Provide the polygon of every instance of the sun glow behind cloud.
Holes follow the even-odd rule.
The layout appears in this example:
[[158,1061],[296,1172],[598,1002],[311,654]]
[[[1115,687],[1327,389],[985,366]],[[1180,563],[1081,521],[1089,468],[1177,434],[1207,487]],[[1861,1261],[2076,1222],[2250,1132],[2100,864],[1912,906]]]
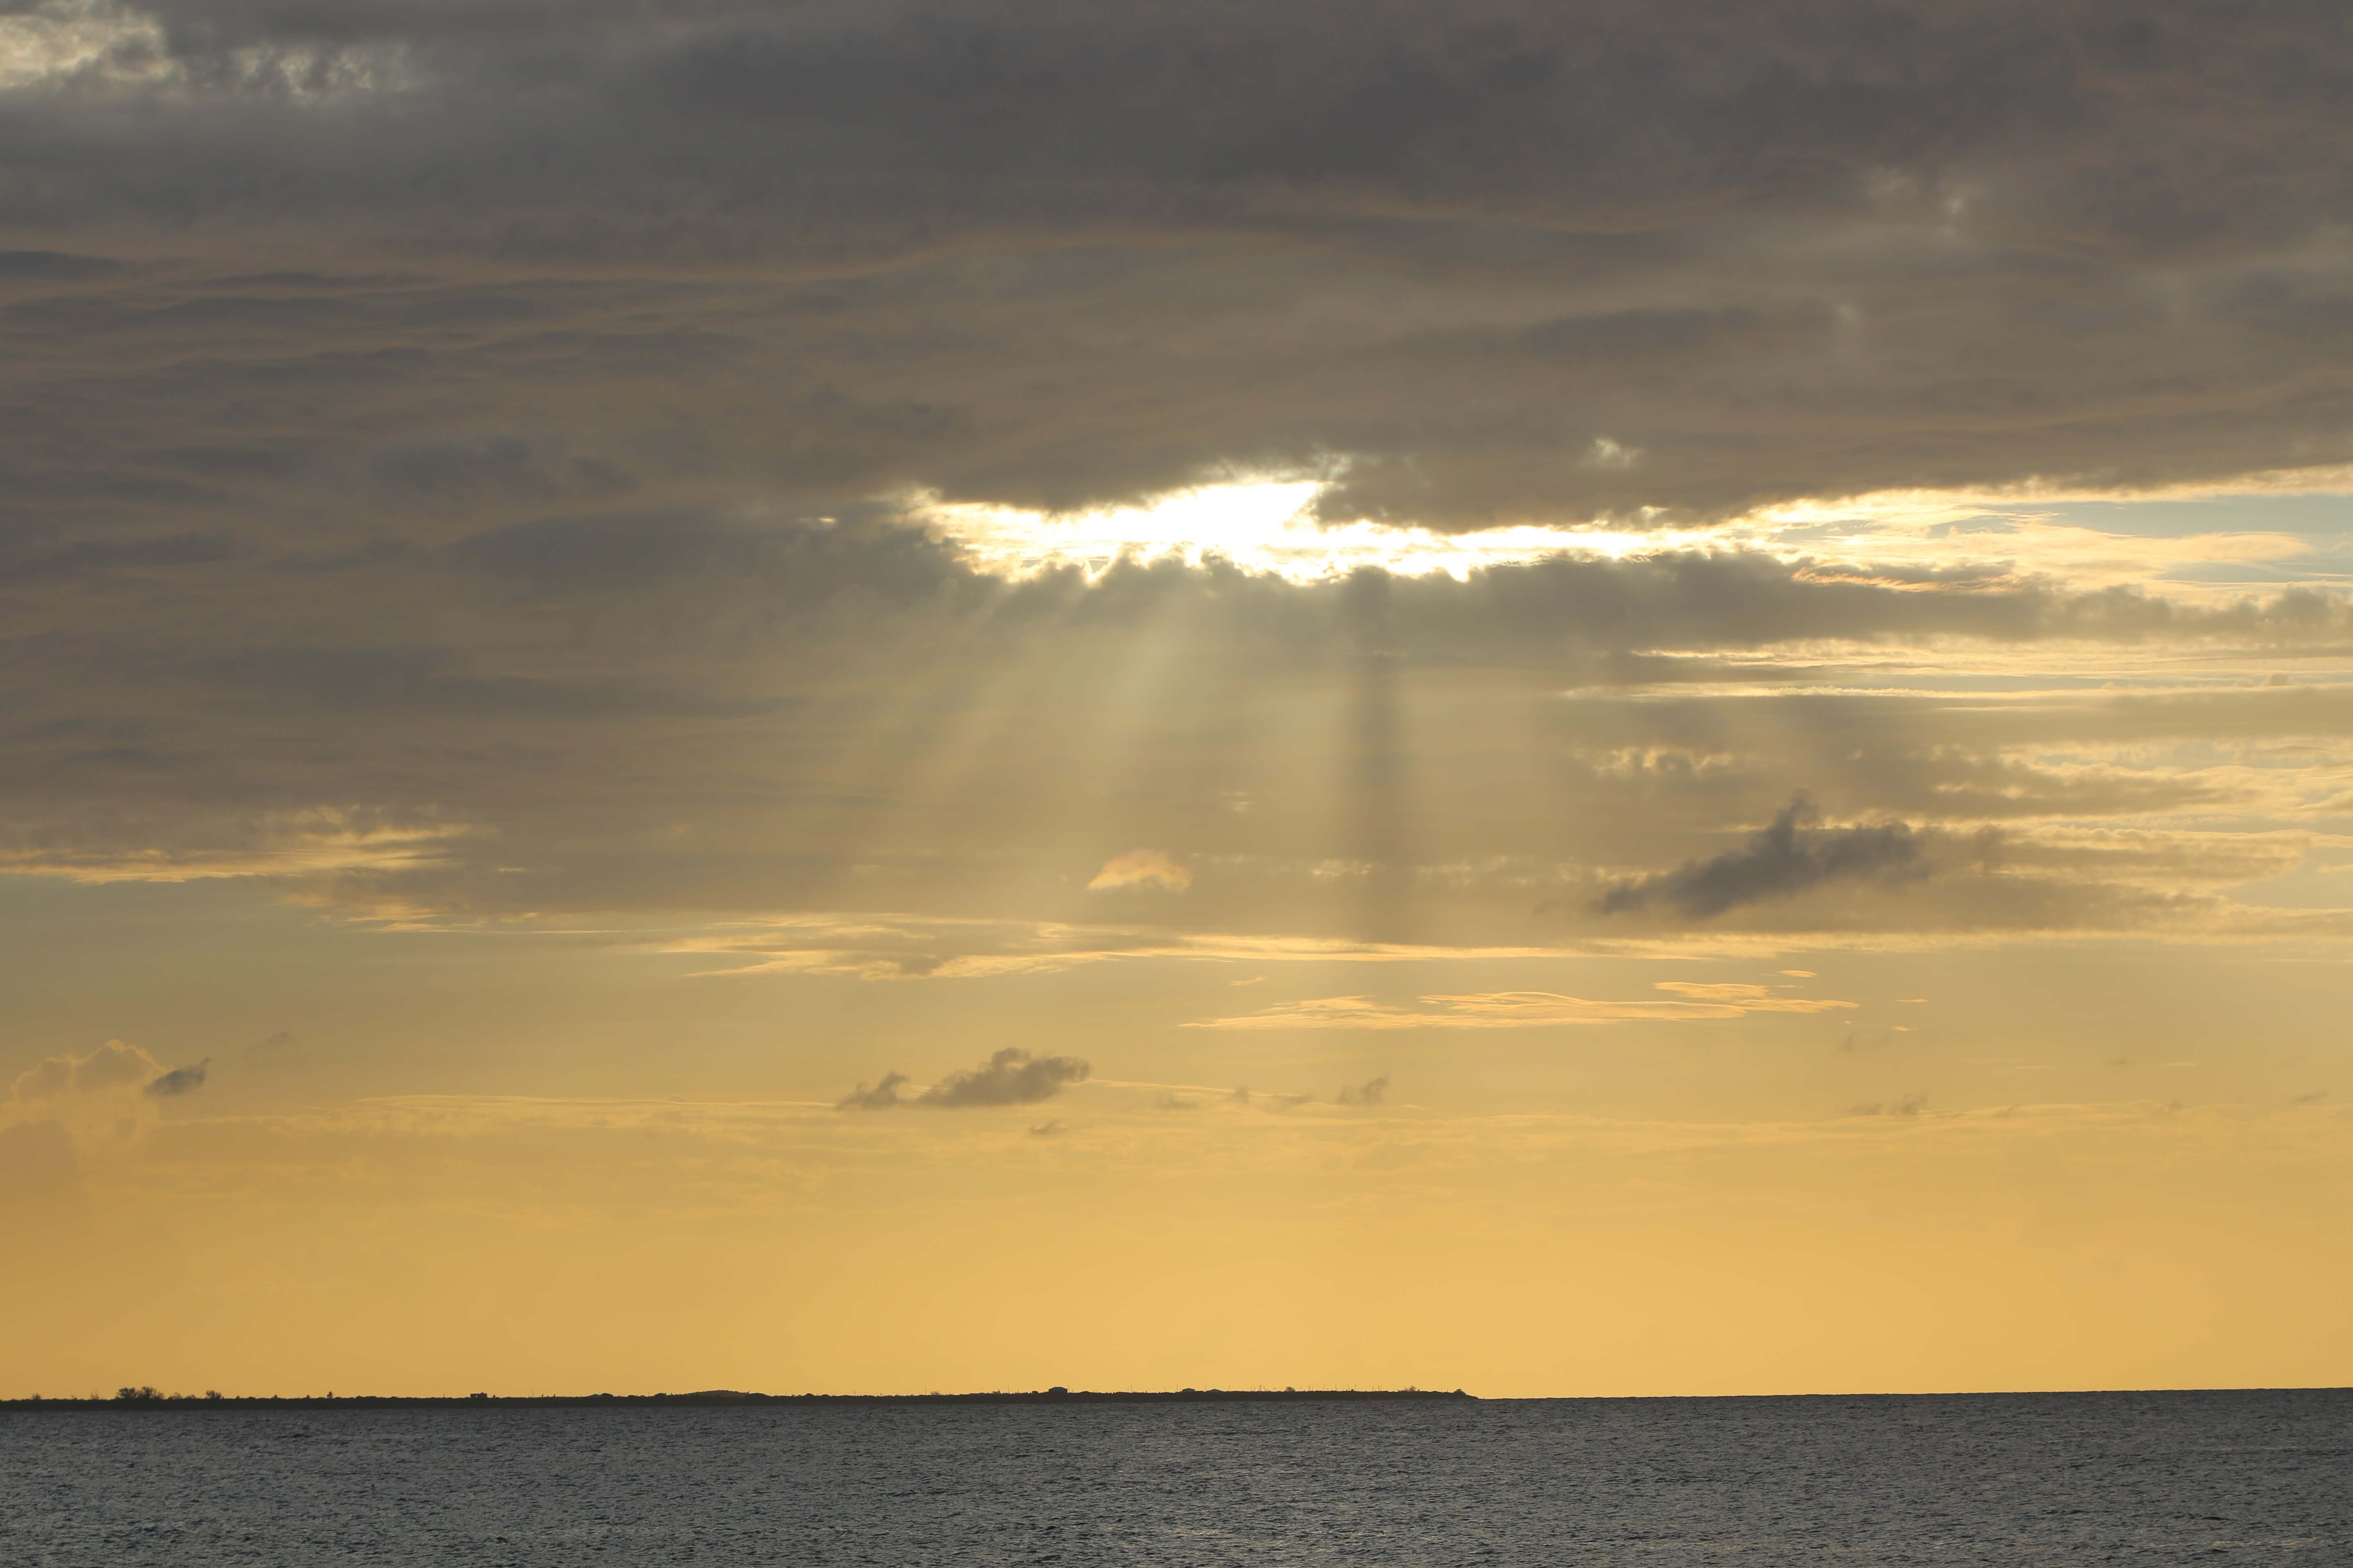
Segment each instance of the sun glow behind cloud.
[[[1706,526],[1618,527],[1606,523],[1522,523],[1453,533],[1365,519],[1334,522],[1317,516],[1324,479],[1275,479],[1197,486],[1124,505],[1057,513],[920,495],[908,507],[912,519],[956,546],[977,570],[1010,580],[1074,567],[1093,580],[1118,563],[1223,564],[1304,584],[1375,568],[1405,578],[1445,574],[1462,582],[1478,571],[1557,557],[1626,559],[1686,551],[1746,551],[1843,571],[1895,570],[1942,576],[1920,587],[1967,588],[1954,578],[1977,577],[1984,587],[2028,577],[2063,581],[2083,588],[2164,581],[2166,592],[2194,598],[2237,592],[2250,569],[2276,580],[2275,566],[2314,554],[2316,541],[2286,531],[2134,532],[2084,527],[2053,510],[2070,500],[2114,499],[2063,490],[1991,494],[1912,491],[1780,503]],[[2242,486],[2134,499],[2244,500],[2252,507],[2288,490],[2259,475]],[[2330,469],[2320,490],[2346,489],[2345,474]],[[2340,574],[2325,569],[2294,574],[2327,581]]]
[[1562,553],[1620,555],[1704,543],[1713,534],[1694,529],[1648,532],[1527,524],[1455,533],[1362,520],[1335,523],[1318,521],[1314,505],[1325,486],[1318,479],[1277,479],[1201,486],[1156,497],[1141,504],[1056,514],[981,503],[947,503],[922,497],[912,510],[922,522],[959,547],[977,568],[996,575],[1017,578],[1074,565],[1094,578],[1123,560],[1142,564],[1175,559],[1195,567],[1220,560],[1244,571],[1308,584],[1373,567],[1404,577],[1446,574],[1461,582],[1480,568],[1530,562]]

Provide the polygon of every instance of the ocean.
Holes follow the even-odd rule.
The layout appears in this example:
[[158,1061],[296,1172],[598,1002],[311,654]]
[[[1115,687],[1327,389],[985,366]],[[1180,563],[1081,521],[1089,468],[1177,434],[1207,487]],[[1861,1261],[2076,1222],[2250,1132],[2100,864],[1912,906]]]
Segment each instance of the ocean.
[[153,1410],[0,1411],[0,1563],[15,1568],[238,1564],[630,1565],[1226,1565],[1623,1564],[1654,1568],[1948,1564],[2353,1564],[2353,1391],[2020,1395],[1166,1405]]

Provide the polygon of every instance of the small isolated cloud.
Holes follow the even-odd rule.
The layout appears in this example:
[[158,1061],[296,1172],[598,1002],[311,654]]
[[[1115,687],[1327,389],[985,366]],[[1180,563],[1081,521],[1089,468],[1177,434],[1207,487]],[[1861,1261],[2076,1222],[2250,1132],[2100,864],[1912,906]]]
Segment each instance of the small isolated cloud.
[[192,1092],[203,1087],[208,1078],[210,1058],[197,1063],[181,1067],[162,1074],[144,1085],[142,1092],[151,1098],[161,1099],[176,1098]]
[[902,1074],[892,1072],[885,1075],[880,1082],[871,1086],[862,1080],[852,1092],[837,1103],[837,1110],[880,1110],[892,1109],[904,1102],[897,1090],[910,1080]]
[[1361,1084],[1343,1087],[1336,1095],[1336,1103],[1344,1106],[1361,1107],[1377,1107],[1384,1104],[1390,1083],[1389,1078],[1384,1075],[1371,1079]]
[[1800,791],[1769,826],[1755,834],[1744,848],[1686,862],[1677,869],[1622,883],[1608,890],[1592,907],[1604,915],[1641,911],[1662,903],[1687,919],[1704,920],[1746,904],[1792,896],[1823,882],[1884,877],[1902,879],[1927,874],[1920,837],[1905,823],[1820,830],[1810,826],[1820,815],[1810,797]]
[[2292,1106],[2312,1106],[2321,1104],[2328,1099],[2328,1092],[2325,1090],[2316,1090],[2295,1095],[2289,1100]]
[[1927,1105],[1928,1097],[1925,1092],[1906,1096],[1891,1102],[1872,1101],[1848,1107],[1844,1113],[1849,1116],[1864,1117],[1877,1116],[1918,1117]]
[[982,1067],[953,1072],[912,1098],[900,1092],[910,1081],[905,1075],[892,1071],[872,1086],[862,1082],[836,1106],[846,1110],[886,1110],[907,1105],[943,1109],[964,1109],[1032,1104],[1050,1099],[1066,1086],[1087,1079],[1092,1067],[1082,1058],[1061,1056],[1037,1057],[1017,1047],[996,1051]]
[[248,1047],[245,1053],[246,1063],[248,1068],[265,1071],[295,1065],[301,1060],[303,1053],[295,1035],[286,1030],[279,1030]]
[[1049,1120],[1043,1123],[1031,1126],[1028,1129],[1029,1136],[1043,1138],[1060,1137],[1066,1131],[1063,1122],[1058,1118]]
[[1063,1056],[1035,1057],[1018,1047],[1008,1047],[994,1053],[983,1067],[953,1072],[926,1090],[915,1103],[937,1108],[956,1109],[1031,1104],[1050,1099],[1067,1085],[1084,1080],[1090,1075],[1091,1065],[1083,1059]]
[[1138,848],[1115,857],[1109,860],[1087,885],[1087,891],[1101,891],[1146,888],[1178,893],[1186,891],[1192,883],[1192,872],[1161,850]]

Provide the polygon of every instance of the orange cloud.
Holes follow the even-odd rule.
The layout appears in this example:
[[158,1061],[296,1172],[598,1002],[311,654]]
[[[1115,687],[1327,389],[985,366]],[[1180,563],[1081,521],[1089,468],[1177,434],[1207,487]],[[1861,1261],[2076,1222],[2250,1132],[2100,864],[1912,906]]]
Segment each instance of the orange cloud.
[[1184,892],[1192,882],[1192,873],[1161,850],[1138,848],[1109,859],[1086,887],[1091,891],[1154,887],[1171,892]]

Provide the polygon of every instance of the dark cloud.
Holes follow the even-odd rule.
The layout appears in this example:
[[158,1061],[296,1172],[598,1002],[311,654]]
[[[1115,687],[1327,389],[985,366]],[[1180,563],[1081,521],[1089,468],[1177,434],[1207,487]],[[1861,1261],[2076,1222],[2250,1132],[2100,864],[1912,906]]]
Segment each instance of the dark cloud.
[[1926,1110],[1929,1097],[1925,1093],[1915,1093],[1904,1096],[1892,1101],[1873,1101],[1859,1103],[1846,1108],[1842,1114],[1854,1117],[1889,1116],[1894,1117],[1917,1117]]
[[106,276],[121,269],[121,264],[109,258],[47,250],[0,250],[0,280],[77,280]]
[[511,675],[485,676],[469,672],[457,654],[437,648],[290,647],[234,653],[215,659],[210,670],[224,687],[261,692],[276,702],[311,702],[341,713],[359,709],[386,707],[522,717],[577,718],[744,711],[746,704],[694,692],[649,689],[622,680],[579,681]]
[[244,1053],[247,1067],[263,1073],[301,1066],[306,1060],[306,1051],[291,1031],[279,1030],[248,1047]]
[[908,1080],[904,1075],[892,1071],[871,1087],[861,1081],[853,1091],[838,1103],[837,1110],[881,1110],[892,1109],[909,1102],[897,1092]]
[[[1767,497],[2069,475],[2152,480],[2343,457],[2353,280],[2325,239],[2353,213],[2340,174],[2353,141],[2338,108],[2353,61],[2345,19],[2295,0],[2118,6],[2114,0],[1784,0],[1600,5],[1071,5],[1057,0],[768,6],[713,0],[648,13],[612,0],[548,12],[160,0],[160,79],[124,75],[158,37],[132,26],[116,64],[0,99],[9,132],[0,179],[21,248],[0,254],[0,286],[38,292],[11,322],[24,392],[48,391],[48,418],[122,443],[172,426],[244,430],[323,449],[357,427],[398,437],[381,482],[435,507],[625,486],[658,510],[717,479],[1064,500],[1137,493],[1229,463],[1356,458],[1333,507],[1451,524],[1532,512],[1717,511]],[[174,238],[202,216],[209,261]]]
[[[2077,475],[2094,487],[2335,460],[2353,423],[2346,344],[2348,25],[2314,7],[1901,0],[1247,6],[1016,0],[567,7],[165,0],[95,17],[122,46],[69,80],[0,91],[0,858],[55,876],[248,874],[332,908],[452,912],[874,909],[1087,921],[1061,863],[1076,820],[1200,868],[1184,910],[1145,912],[1197,930],[1529,941],[1540,904],[1590,916],[1599,871],[1704,859],[1808,781],[1834,821],[1905,821],[1951,852],[1984,823],[2256,809],[2253,771],[2053,761],[2048,747],[2327,742],[2353,723],[2341,691],[2054,692],[2028,706],[1857,688],[1953,647],[2074,644],[2333,660],[2353,641],[2342,597],[2295,585],[2171,600],[2176,584],[2084,592],[2004,518],[1980,519],[1968,565],[1735,545],[1297,585],[1210,561],[989,576],[922,526],[918,491],[954,500],[1091,503],[1269,466],[1331,476],[1326,511],[1438,527],[1611,516],[1638,530],[1789,496]],[[2011,872],[1916,889],[1902,918],[1957,924],[2156,917],[2118,856],[2076,867],[2020,840]],[[916,977],[1054,962],[1057,940],[971,926],[832,955],[844,971]],[[1725,924],[1814,919],[1820,900],[1725,906]],[[2186,882],[2232,858],[2192,844],[2165,852]],[[1628,884],[1660,912],[1689,917],[1669,875]]]
[[953,1071],[925,1090],[913,1103],[944,1109],[962,1109],[1030,1104],[1050,1099],[1068,1085],[1085,1080],[1092,1068],[1082,1058],[1064,1056],[1036,1057],[1016,1047],[996,1051],[981,1068]]
[[1594,905],[1604,915],[1643,910],[1662,903],[1687,919],[1704,920],[1743,905],[1785,898],[1828,881],[1918,877],[1927,873],[1918,836],[1905,823],[1820,830],[1810,826],[1820,815],[1810,796],[1799,793],[1767,826],[1754,835],[1746,847],[1610,889]]
[[[907,1097],[898,1091],[909,1081],[903,1074],[891,1073],[871,1088],[863,1082],[837,1106],[841,1110],[881,1110],[909,1105],[939,1109],[968,1109],[1034,1104],[1052,1098],[1068,1085],[1082,1081],[1090,1075],[1090,1064],[1080,1058],[1063,1056],[1037,1057],[1018,1047],[1007,1047],[995,1052],[982,1067],[950,1072],[916,1096]],[[1045,1124],[1059,1131],[1059,1122]]]
[[142,1092],[153,1099],[174,1098],[190,1093],[203,1087],[208,1077],[209,1058],[197,1063],[174,1068],[157,1077],[143,1086]]
[[1391,1080],[1385,1075],[1373,1078],[1360,1084],[1342,1087],[1336,1097],[1336,1103],[1345,1106],[1371,1108],[1382,1105],[1385,1101]]

